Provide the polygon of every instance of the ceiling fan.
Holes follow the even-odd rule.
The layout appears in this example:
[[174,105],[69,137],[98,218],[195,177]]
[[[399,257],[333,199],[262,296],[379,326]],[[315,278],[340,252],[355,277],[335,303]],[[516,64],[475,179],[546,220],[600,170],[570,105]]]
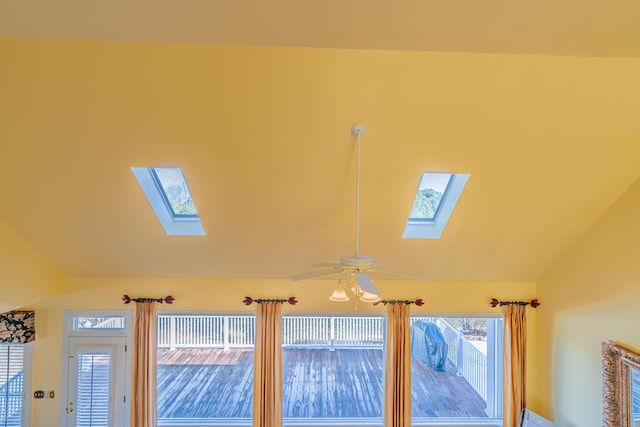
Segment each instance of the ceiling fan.
[[360,138],[365,132],[365,126],[361,124],[352,125],[351,133],[356,137],[357,162],[356,173],[356,204],[355,249],[354,254],[342,256],[339,263],[318,263],[313,267],[320,267],[324,269],[311,272],[293,275],[291,280],[298,281],[312,279],[339,279],[338,286],[329,299],[333,301],[345,301],[349,300],[345,290],[350,290],[356,298],[360,298],[363,302],[376,302],[380,300],[380,293],[376,287],[370,275],[374,276],[379,275],[398,277],[417,280],[426,280],[423,278],[379,270],[375,268],[384,264],[375,264],[373,258],[359,253],[359,219],[360,209],[359,204],[360,182]]

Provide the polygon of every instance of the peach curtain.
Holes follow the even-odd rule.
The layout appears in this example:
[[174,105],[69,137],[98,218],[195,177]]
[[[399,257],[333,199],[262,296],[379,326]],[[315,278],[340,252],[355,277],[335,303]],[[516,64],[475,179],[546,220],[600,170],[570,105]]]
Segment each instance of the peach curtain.
[[257,304],[256,319],[256,340],[254,354],[254,368],[253,427],[281,427],[282,423],[282,363],[281,340],[281,302],[264,302]]
[[156,317],[155,302],[136,302],[136,310],[133,337],[132,389],[131,422],[131,427],[156,427]]
[[526,407],[525,394],[526,342],[526,305],[516,304],[506,306],[505,315],[503,356],[504,360],[503,385],[503,423],[504,427],[516,427],[519,425],[522,409]]
[[401,303],[397,304],[388,304],[386,369],[385,388],[385,427],[411,427],[411,367],[410,344],[410,309],[408,304]]

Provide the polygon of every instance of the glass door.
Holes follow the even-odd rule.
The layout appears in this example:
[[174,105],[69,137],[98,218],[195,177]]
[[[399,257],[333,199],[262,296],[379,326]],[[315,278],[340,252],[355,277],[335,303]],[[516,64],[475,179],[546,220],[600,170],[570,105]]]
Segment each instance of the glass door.
[[127,400],[125,392],[125,337],[70,337],[69,342],[68,365],[68,389],[66,407],[67,420],[66,427],[118,427],[127,425],[129,421],[125,419]]

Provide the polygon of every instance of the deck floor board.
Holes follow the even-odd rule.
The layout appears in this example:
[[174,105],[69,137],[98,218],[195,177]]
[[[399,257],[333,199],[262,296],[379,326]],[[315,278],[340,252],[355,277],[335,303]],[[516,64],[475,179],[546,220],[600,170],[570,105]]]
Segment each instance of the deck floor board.
[[[345,349],[283,348],[283,418],[302,418],[381,417],[383,412],[384,380],[384,352],[380,349]],[[158,383],[158,418],[251,418],[253,396],[253,351],[249,349],[236,350],[208,349],[158,349],[157,357]],[[456,375],[451,365],[443,372],[433,370],[413,360],[413,390],[412,415],[419,417],[485,417],[483,400],[464,379]]]

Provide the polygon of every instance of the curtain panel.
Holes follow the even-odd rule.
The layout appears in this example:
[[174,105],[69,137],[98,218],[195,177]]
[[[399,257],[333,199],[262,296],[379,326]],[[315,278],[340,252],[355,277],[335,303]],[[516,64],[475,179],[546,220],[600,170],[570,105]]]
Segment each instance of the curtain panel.
[[507,305],[505,311],[505,315],[503,357],[504,362],[503,383],[503,423],[504,427],[519,427],[522,409],[526,407],[525,391],[526,383],[525,379],[526,359],[526,305]]
[[257,304],[256,315],[256,334],[254,356],[254,380],[253,427],[282,427],[282,378],[281,323],[281,302],[263,302]]
[[410,343],[410,306],[403,303],[396,304],[392,303],[387,306],[388,314],[387,329],[386,379],[385,384],[385,406],[384,423],[385,427],[411,427],[411,366]]
[[0,314],[0,343],[9,344],[16,344],[27,343],[35,340],[35,312],[31,311],[26,311],[22,312],[11,312]]
[[133,336],[132,391],[131,426],[140,427],[156,427],[156,311],[154,302],[136,302],[136,309]]

